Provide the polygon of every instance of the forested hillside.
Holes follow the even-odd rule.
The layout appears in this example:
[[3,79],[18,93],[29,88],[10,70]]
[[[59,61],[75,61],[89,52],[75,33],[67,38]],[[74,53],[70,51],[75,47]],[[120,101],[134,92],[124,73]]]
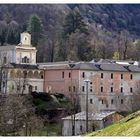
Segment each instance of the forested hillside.
[[14,4],[9,4],[5,5],[1,4],[0,7],[0,45],[15,44],[19,43],[19,38],[20,32],[27,31],[32,34],[32,45],[38,48],[37,57],[37,62],[46,62],[59,61],[72,60],[77,61],[81,60],[83,61],[92,60],[93,58],[116,59],[127,59],[140,60],[139,51],[140,53],[140,43],[139,39],[140,33],[140,4],[131,5],[115,4],[114,5],[108,4],[64,4],[60,5],[36,4],[25,5],[21,4],[16,5]]

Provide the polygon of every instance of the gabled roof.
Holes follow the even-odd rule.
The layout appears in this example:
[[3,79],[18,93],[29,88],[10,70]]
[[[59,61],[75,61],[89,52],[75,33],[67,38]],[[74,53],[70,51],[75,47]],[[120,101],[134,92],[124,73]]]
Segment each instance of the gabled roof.
[[37,63],[39,64],[39,68],[43,69],[54,70],[63,70],[67,69],[68,70],[72,69],[77,70],[83,70],[100,71],[108,71],[129,72],[140,72],[140,68],[139,65],[134,65],[134,61],[127,61],[125,62],[124,60],[125,63],[122,62],[124,61],[118,61],[122,63],[121,64],[117,63],[115,62],[117,61],[105,59],[106,60],[102,59],[101,59],[99,60],[93,60],[89,62],[82,62],[84,61],[78,62],[71,62],[67,61],[61,62],[45,63]]
[[136,72],[140,72],[140,67],[135,65],[131,65],[128,67],[131,71]]
[[76,66],[72,68],[74,69],[87,70],[93,70],[98,71],[100,69],[96,67],[93,63],[85,62],[81,62],[74,65]]
[[[101,111],[103,112],[89,113],[88,114],[88,120],[102,120],[108,116],[109,116],[116,113],[115,111]],[[76,114],[75,115],[75,120],[86,120],[86,112],[84,111]],[[64,118],[61,119],[63,120],[70,120],[74,118],[74,115],[69,115],[71,116],[68,116]]]
[[101,64],[100,67],[102,70],[107,71],[124,71],[124,72],[128,71],[124,66],[119,64],[113,63],[107,63],[105,64]]
[[42,63],[38,63],[39,67],[39,68],[44,69],[52,70],[51,69],[53,70],[56,69],[56,70],[61,69],[69,69],[70,68],[69,64],[73,64],[67,61],[62,61],[64,62],[54,62]]

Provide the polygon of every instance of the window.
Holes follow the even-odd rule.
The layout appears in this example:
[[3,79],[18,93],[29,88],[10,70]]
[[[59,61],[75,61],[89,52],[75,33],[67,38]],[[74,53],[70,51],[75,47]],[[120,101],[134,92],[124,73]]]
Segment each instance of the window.
[[25,79],[27,76],[27,71],[23,71],[23,75]]
[[92,88],[91,87],[90,92],[92,92]]
[[133,91],[133,89],[131,87],[130,90],[131,94]]
[[82,131],[82,125],[80,125],[80,131]]
[[71,92],[71,87],[69,85],[69,92]]
[[14,90],[14,85],[12,85],[12,90]]
[[17,91],[21,90],[20,89],[20,86],[18,84],[17,86]]
[[101,78],[103,78],[103,73],[101,73]]
[[6,55],[3,59],[3,63],[6,64],[7,62],[7,60]]
[[26,55],[23,59],[22,57],[22,63],[29,63],[29,57],[28,59]]
[[123,79],[123,74],[121,74],[121,79]]
[[23,90],[27,89],[26,88],[24,84],[23,86]]
[[41,75],[41,79],[43,79],[43,75]]
[[75,133],[75,127],[76,126],[72,125],[72,133],[73,137]]
[[131,73],[130,77],[131,81],[133,79],[133,75]]
[[93,100],[91,98],[90,100],[90,104],[93,104]]
[[92,127],[92,131],[95,131],[95,128],[93,124]]
[[35,90],[37,90],[37,86],[35,86]]
[[111,73],[111,79],[113,79],[113,73]]
[[121,94],[123,91],[123,87],[121,87]]
[[83,72],[82,75],[83,78],[85,78],[85,72]]
[[76,90],[75,86],[73,86],[73,92],[77,91]]
[[85,91],[85,87],[83,85],[82,87],[82,91],[84,92]]
[[62,72],[62,78],[64,78],[64,72]]
[[111,104],[113,104],[114,100],[112,98],[111,100]]
[[121,104],[123,104],[123,99],[121,99]]
[[92,82],[89,83],[92,84]]
[[27,63],[29,63],[29,58],[27,58]]
[[102,104],[104,104],[104,102],[105,101],[101,100]]
[[5,82],[3,82],[3,87],[5,87]]
[[101,87],[101,92],[103,92],[103,87]]
[[71,73],[69,71],[69,78],[71,78]]
[[113,87],[111,87],[111,92],[113,92]]

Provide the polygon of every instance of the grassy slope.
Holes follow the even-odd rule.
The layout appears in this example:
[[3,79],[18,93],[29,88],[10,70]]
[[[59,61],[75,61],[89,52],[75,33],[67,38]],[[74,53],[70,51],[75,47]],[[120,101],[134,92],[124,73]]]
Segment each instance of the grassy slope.
[[109,126],[104,129],[94,132],[86,134],[86,136],[140,136],[140,111],[138,111],[134,113],[129,115],[123,119],[119,122],[115,124]]

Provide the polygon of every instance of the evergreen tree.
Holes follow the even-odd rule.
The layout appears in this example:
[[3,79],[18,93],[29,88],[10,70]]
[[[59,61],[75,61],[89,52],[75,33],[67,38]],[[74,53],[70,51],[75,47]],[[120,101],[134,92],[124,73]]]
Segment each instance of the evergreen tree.
[[7,27],[7,23],[4,21],[0,21],[0,28],[1,26],[0,31],[0,40],[2,46],[5,42],[6,40]]
[[8,25],[7,31],[7,35],[6,40],[8,44],[15,44],[19,43],[20,37],[20,31],[18,23],[15,21],[11,21]]
[[88,35],[88,30],[86,25],[83,19],[83,18],[78,10],[72,10],[65,18],[64,24],[63,27],[62,36],[59,42],[58,56],[59,56],[58,60],[71,60],[75,61],[82,60],[87,60],[88,55],[86,54],[90,52],[88,51],[87,50],[89,46]]
[[41,34],[43,30],[43,26],[40,18],[36,15],[32,15],[29,20],[28,27],[27,26],[27,31],[31,34],[32,38],[32,40],[31,41],[33,46],[37,46],[40,38],[41,38]]
[[74,10],[72,11],[66,16],[65,21],[63,27],[64,31],[64,35],[70,35],[71,33],[75,33],[77,30],[83,33],[87,33],[87,30],[86,25],[83,20],[83,18],[79,12],[79,11]]

